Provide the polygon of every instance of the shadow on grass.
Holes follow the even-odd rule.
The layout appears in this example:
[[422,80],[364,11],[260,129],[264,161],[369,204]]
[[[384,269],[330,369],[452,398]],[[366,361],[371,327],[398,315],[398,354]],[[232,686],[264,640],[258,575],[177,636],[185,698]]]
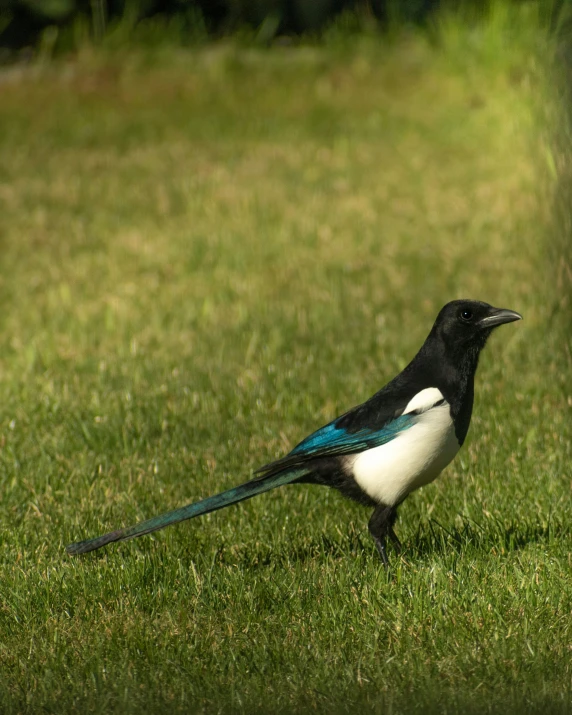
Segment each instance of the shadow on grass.
[[[403,715],[438,715],[460,713],[467,715],[481,715],[496,713],[531,715],[544,715],[548,714],[563,715],[570,712],[569,705],[565,698],[551,698],[530,692],[535,687],[530,684],[524,687],[500,689],[492,700],[484,694],[469,693],[462,690],[456,691],[436,685],[416,689],[408,693],[392,692],[387,683],[372,684],[368,687],[357,689],[355,693],[344,693],[341,697],[334,692],[314,691],[312,712],[327,712],[331,715],[362,713],[385,715],[389,713],[399,713]],[[300,712],[305,710],[285,709],[283,713]]]
[[416,536],[410,540],[407,551],[413,558],[423,558],[429,555],[442,556],[454,551],[459,554],[471,551],[485,553],[489,552],[502,553],[519,551],[532,544],[546,543],[565,535],[568,531],[563,524],[551,521],[547,523],[525,523],[513,522],[508,524],[492,519],[484,525],[465,519],[462,526],[446,526],[434,519],[421,526]]
[[287,568],[300,564],[306,564],[313,561],[343,561],[349,557],[356,559],[370,551],[374,553],[373,541],[370,548],[367,535],[363,535],[351,528],[341,539],[336,539],[325,533],[317,533],[301,542],[294,544],[285,540],[279,544],[275,542],[266,544],[257,543],[255,549],[253,545],[243,544],[239,545],[225,544],[220,546],[218,550],[220,561],[226,565],[240,566],[245,568],[258,567],[280,567]]
[[[405,556],[416,562],[425,560],[429,557],[445,557],[453,552],[459,555],[470,553],[474,555],[491,553],[502,554],[523,550],[532,544],[546,544],[570,533],[562,523],[551,521],[544,523],[524,523],[514,522],[506,524],[498,520],[489,520],[483,525],[467,520],[460,526],[442,524],[433,519],[420,526],[417,533],[403,544]],[[291,568],[296,565],[322,561],[342,562],[348,559],[378,559],[377,552],[366,530],[359,532],[352,523],[346,534],[337,539],[326,533],[317,533],[295,544],[285,540],[277,544],[275,539],[265,544],[235,544],[224,542],[213,549],[213,560],[225,565],[246,568]]]

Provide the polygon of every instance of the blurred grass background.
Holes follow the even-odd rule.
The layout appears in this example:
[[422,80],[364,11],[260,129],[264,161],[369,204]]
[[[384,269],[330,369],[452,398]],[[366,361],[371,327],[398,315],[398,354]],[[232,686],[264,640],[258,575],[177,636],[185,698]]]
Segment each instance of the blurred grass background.
[[[569,712],[572,689],[570,483],[570,162],[564,13],[548,13],[546,3],[493,3],[481,14],[468,7],[443,8],[422,27],[374,27],[371,14],[343,15],[316,36],[259,47],[256,32],[182,48],[160,18],[120,35],[111,18],[100,38],[83,35],[70,56],[58,45],[67,29],[42,35],[30,63],[10,65],[0,75],[0,296],[0,699],[4,712],[364,712]],[[288,487],[220,513],[81,559],[66,559],[64,544],[176,507],[247,479],[254,468],[282,454],[309,432],[374,392],[406,364],[422,342],[443,302],[469,296],[521,311],[526,321],[497,332],[481,360],[474,417],[467,445],[442,478],[407,501],[397,527],[406,548],[388,581],[367,533],[367,512],[326,489]]]

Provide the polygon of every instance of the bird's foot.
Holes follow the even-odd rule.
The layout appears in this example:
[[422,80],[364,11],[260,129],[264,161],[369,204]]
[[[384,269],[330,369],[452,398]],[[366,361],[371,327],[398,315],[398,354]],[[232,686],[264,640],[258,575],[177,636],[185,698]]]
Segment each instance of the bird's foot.
[[383,564],[386,570],[390,569],[389,568],[389,561],[386,550],[386,545],[384,540],[378,538],[374,538],[374,541],[379,554]]

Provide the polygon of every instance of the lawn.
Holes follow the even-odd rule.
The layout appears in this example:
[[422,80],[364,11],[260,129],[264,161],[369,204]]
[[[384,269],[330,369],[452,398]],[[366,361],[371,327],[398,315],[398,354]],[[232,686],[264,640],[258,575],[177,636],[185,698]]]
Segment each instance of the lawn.
[[[4,713],[228,713],[415,713],[572,712],[572,588],[569,268],[550,207],[559,160],[551,151],[556,121],[548,104],[541,33],[526,18],[469,28],[450,20],[430,35],[360,36],[262,50],[226,42],[192,50],[102,51],[0,74],[0,299],[0,700]],[[410,361],[444,302],[462,296],[521,311],[525,320],[498,330],[481,358],[468,443],[442,477],[404,503],[396,529],[406,548],[386,575],[367,532],[368,511],[321,487],[289,486],[243,504],[85,557],[66,557],[64,545],[163,512],[247,480],[255,468],[283,454],[309,432],[372,394]]]

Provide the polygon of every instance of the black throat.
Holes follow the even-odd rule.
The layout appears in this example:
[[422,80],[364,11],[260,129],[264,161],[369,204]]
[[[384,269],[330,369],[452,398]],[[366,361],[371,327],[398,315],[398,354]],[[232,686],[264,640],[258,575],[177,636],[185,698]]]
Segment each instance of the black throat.
[[489,335],[489,331],[484,331],[479,335],[479,339],[466,344],[447,344],[434,328],[418,353],[402,374],[418,383],[420,387],[437,387],[449,404],[457,439],[462,446],[467,434],[471,418],[474,396],[474,379],[478,364],[480,353]]
[[440,327],[436,324],[417,354],[404,370],[367,401],[349,411],[335,420],[336,427],[354,433],[364,429],[373,430],[381,428],[400,415],[414,396],[423,390],[429,388],[437,388],[441,393],[449,405],[457,440],[461,446],[464,441],[469,427],[472,411],[474,395],[474,378],[478,363],[480,351],[484,347],[490,331],[480,331],[477,335],[473,333],[468,341],[450,340],[441,334]]

